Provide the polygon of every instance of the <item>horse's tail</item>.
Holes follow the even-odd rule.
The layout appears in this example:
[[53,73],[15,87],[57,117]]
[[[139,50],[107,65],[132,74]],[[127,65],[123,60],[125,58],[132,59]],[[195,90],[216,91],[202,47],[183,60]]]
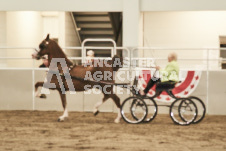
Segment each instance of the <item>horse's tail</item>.
[[112,58],[112,65],[113,71],[118,71],[120,67],[121,69],[123,66],[123,59],[120,57],[116,55]]

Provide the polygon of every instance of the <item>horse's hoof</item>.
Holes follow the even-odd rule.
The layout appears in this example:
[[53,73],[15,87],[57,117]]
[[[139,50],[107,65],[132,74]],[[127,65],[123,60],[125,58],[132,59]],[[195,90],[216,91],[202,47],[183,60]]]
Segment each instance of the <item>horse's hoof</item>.
[[63,122],[65,120],[58,118],[58,122]]
[[94,116],[98,115],[99,111],[98,109],[94,114]]
[[45,99],[46,98],[47,98],[45,94],[41,94],[40,97],[41,98]]
[[115,121],[114,122],[118,124],[119,122],[120,124],[120,119],[115,119]]

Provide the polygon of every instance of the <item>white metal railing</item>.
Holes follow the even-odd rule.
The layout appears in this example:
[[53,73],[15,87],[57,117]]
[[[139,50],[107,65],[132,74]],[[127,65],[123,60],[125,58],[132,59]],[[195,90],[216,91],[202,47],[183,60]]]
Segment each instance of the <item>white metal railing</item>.
[[[85,47],[85,44],[88,42],[111,42],[113,44],[113,49],[111,49],[112,47],[110,47],[111,50],[111,56],[112,58],[115,54],[116,56],[116,42],[114,40],[110,39],[85,39],[82,43],[82,56],[83,60],[82,58],[82,63],[85,63],[86,51],[84,51]],[[109,47],[99,47],[96,49],[109,49]],[[93,48],[87,47],[85,48],[89,48],[91,49]]]
[[[148,60],[153,60],[153,58],[154,57],[142,57],[134,56],[134,52],[136,51],[143,50],[151,50],[155,51],[156,50],[160,51],[171,50],[182,50],[186,51],[191,50],[195,51],[200,50],[205,51],[206,55],[205,58],[186,58],[180,59],[179,57],[179,60],[192,61],[206,61],[202,64],[207,67],[206,68],[201,70],[203,70],[207,71],[206,74],[207,80],[206,85],[207,111],[208,114],[209,95],[208,93],[209,91],[209,75],[210,67],[209,69],[210,63],[211,61],[215,61],[219,62],[226,61],[226,59],[218,58],[210,58],[210,51],[213,50],[220,51],[218,50],[223,50],[225,51],[226,49],[212,48],[161,48],[143,47],[139,47],[130,49],[125,47],[116,47],[115,43],[113,47],[89,47],[85,46],[85,42],[84,42],[82,47],[66,47],[61,49],[63,49],[80,50],[82,54],[82,57],[69,57],[69,59],[74,60],[80,60],[84,62],[86,58],[85,51],[86,53],[86,49],[110,49],[112,55],[116,54],[116,50],[122,50],[127,52],[128,56],[125,57],[129,60],[128,68],[129,66],[129,71],[131,71],[135,68],[132,66],[132,60],[136,60],[140,61],[145,59]],[[34,94],[35,71],[39,71],[38,70],[42,71],[49,70],[46,68],[39,68],[35,67],[35,60],[33,59],[33,63],[31,68],[18,68],[0,67],[0,70],[31,70],[32,72],[32,76],[33,100],[32,98],[33,104],[33,111],[35,108],[35,92]],[[0,60],[4,60],[9,59],[16,60],[31,59],[33,58],[26,57],[1,57],[0,55]],[[0,51],[2,49],[28,49],[33,50],[36,48],[32,47],[0,47]],[[166,58],[159,57],[157,56],[154,60],[166,60]],[[108,58],[102,57],[98,59],[106,59]],[[89,41],[88,39],[86,42]]]

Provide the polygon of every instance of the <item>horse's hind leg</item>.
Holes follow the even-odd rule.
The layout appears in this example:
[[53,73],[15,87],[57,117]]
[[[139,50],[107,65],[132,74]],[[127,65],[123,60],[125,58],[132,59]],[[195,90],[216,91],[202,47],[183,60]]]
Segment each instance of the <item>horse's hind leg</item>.
[[38,97],[42,98],[46,98],[46,95],[45,94],[41,94],[38,92],[38,88],[43,86],[44,82],[37,82],[35,85],[35,96]]
[[59,91],[61,97],[62,105],[64,110],[63,115],[58,118],[59,123],[60,121],[64,121],[65,118],[68,117],[68,112],[66,106],[67,105],[66,98],[66,94],[62,94],[60,90]]
[[114,94],[110,94],[110,98],[112,98],[116,105],[118,109],[118,113],[117,117],[114,122],[117,123],[119,123],[121,118],[120,105],[120,100],[118,96]]
[[99,108],[109,97],[109,95],[104,94],[104,98],[100,101],[95,104],[93,112],[95,116],[99,113],[98,107]]

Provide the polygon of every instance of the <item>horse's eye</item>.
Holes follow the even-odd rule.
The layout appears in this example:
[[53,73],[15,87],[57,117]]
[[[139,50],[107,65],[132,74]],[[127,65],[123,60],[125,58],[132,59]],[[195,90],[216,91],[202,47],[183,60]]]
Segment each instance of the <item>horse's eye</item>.
[[44,44],[40,44],[39,47],[40,49],[44,49],[45,47],[45,45]]

